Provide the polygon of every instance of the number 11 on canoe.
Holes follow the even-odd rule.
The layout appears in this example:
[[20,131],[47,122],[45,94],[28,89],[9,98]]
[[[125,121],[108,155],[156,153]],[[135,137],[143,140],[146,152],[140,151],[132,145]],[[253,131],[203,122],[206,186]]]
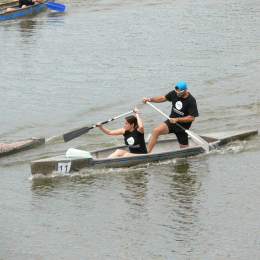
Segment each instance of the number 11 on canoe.
[[[96,125],[95,125],[91,127],[84,127],[80,129],[75,130],[65,134],[63,136],[64,141],[67,142],[82,135],[87,133],[90,130],[98,126]],[[102,122],[102,124],[105,124],[109,122],[114,121],[114,120],[127,115],[134,112],[133,110],[131,111],[130,111],[121,115],[110,119],[106,121]]]

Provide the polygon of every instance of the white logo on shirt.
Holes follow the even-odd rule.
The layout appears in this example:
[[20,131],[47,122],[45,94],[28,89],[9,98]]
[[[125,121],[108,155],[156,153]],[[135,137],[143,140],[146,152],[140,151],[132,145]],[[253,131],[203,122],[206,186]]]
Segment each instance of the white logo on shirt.
[[134,139],[135,138],[131,137],[127,139],[127,143],[130,145],[133,145],[134,143]]
[[175,106],[179,111],[182,107],[183,106],[181,101],[177,101],[175,105]]

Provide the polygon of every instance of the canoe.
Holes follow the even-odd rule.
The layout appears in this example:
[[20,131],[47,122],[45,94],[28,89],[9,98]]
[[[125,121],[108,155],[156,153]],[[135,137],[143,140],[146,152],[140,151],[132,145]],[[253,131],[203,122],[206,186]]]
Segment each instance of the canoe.
[[45,143],[45,138],[32,138],[25,140],[21,140],[10,143],[0,143],[0,157],[2,157],[13,154],[19,152],[24,151],[22,150],[30,149],[43,144]]
[[[43,2],[37,2],[33,5],[23,8],[19,8],[19,5],[10,6],[6,6],[0,9],[0,21],[4,20],[8,20],[18,18],[29,16],[33,14],[36,14],[47,9],[48,9],[46,5],[43,4],[51,1],[54,2],[54,0],[46,0]],[[8,11],[7,13],[7,8],[16,8],[16,10]]]
[[[128,167],[142,163],[146,163],[168,159],[191,156],[204,152],[203,148],[199,146],[189,137],[189,148],[180,149],[176,138],[169,139],[164,139],[158,140],[151,153],[149,154],[140,154],[122,157],[106,158],[117,149],[129,150],[126,145],[116,146],[87,152],[81,151],[85,158],[77,157],[72,158],[71,155],[66,156],[66,154],[49,158],[32,161],[30,164],[32,174],[41,174],[45,175],[54,171],[66,173],[81,170],[79,169],[88,168],[119,167]],[[220,145],[223,145],[227,143],[245,138],[249,136],[258,134],[258,130],[240,130],[242,131],[218,132],[199,135],[209,143],[212,149]]]

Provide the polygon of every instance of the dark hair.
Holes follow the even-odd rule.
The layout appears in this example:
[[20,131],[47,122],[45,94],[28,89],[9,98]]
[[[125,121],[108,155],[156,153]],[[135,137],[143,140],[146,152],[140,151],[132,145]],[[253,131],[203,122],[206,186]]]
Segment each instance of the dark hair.
[[129,124],[134,124],[134,127],[138,127],[137,120],[138,119],[134,116],[129,116],[125,118]]

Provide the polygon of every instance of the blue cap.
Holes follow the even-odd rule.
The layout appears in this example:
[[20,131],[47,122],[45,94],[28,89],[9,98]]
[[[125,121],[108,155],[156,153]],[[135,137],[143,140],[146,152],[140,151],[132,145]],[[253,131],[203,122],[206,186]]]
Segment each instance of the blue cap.
[[175,89],[177,90],[181,90],[188,89],[186,83],[184,81],[180,81],[176,83],[176,85]]

